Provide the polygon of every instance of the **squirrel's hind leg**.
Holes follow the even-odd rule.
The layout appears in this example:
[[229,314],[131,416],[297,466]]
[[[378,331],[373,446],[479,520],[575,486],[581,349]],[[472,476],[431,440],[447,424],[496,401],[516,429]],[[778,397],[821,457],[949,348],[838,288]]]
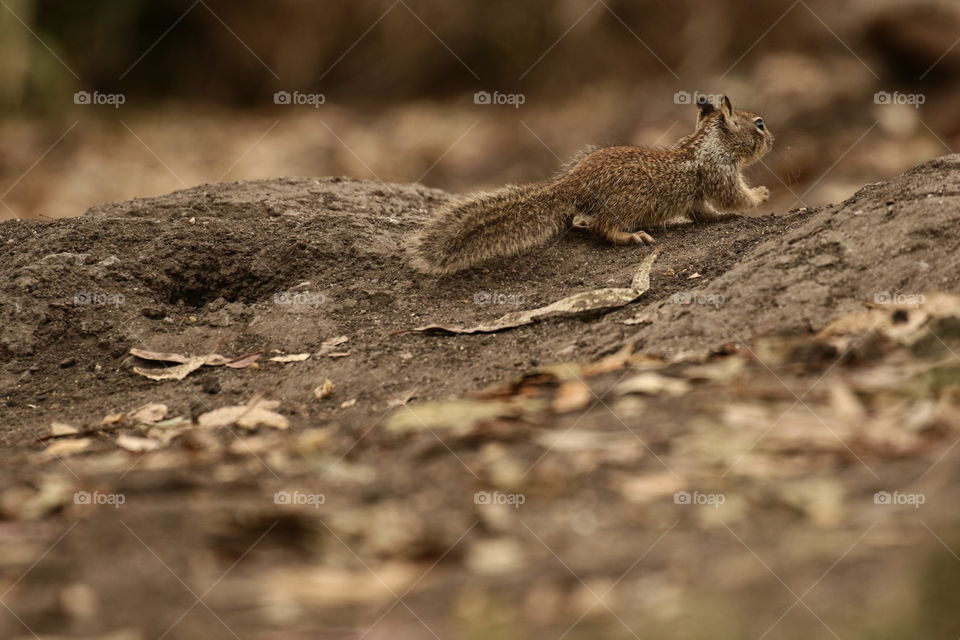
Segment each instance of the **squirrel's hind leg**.
[[651,245],[656,244],[656,240],[645,232],[639,231],[631,233],[612,228],[606,225],[594,223],[591,228],[593,232],[609,242],[618,245],[625,245],[645,243]]
[[702,206],[691,209],[688,214],[689,219],[693,222],[698,223],[704,223],[726,221],[741,217],[739,213],[724,213],[718,212],[705,203]]

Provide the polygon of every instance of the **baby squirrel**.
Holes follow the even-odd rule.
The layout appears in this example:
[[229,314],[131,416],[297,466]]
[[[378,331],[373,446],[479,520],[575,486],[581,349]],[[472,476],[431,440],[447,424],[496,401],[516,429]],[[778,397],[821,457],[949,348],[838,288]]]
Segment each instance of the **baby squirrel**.
[[522,185],[509,185],[496,191],[476,193],[445,206],[415,238],[412,247],[414,268],[429,274],[446,274],[468,268],[490,259],[515,255],[559,237],[573,226],[586,227],[613,244],[656,243],[652,237],[638,228],[660,225],[673,218],[685,217],[695,222],[721,221],[737,215],[733,212],[757,206],[769,198],[767,187],[750,188],[745,182],[741,171],[771,150],[774,138],[759,115],[735,109],[725,95],[716,106],[700,96],[697,102],[699,110],[695,131],[669,149],[647,149],[635,146],[591,147],[579,153],[552,181]]

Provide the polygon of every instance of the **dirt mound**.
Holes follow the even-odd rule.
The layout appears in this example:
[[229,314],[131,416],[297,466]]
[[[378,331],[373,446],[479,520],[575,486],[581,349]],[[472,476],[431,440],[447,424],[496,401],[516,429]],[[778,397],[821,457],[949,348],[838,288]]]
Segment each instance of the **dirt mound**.
[[[645,295],[621,308],[547,320],[497,333],[455,336],[408,332],[426,324],[472,325],[597,288],[627,286],[650,249],[607,245],[575,231],[539,253],[438,280],[417,275],[405,262],[404,239],[449,195],[417,186],[302,178],[203,186],[155,198],[97,206],[82,218],[0,224],[3,440],[0,480],[0,580],[9,586],[0,623],[2,637],[236,637],[267,638],[444,637],[634,637],[640,628],[650,637],[760,637],[777,628],[778,637],[871,637],[863,621],[909,630],[895,637],[957,637],[956,609],[936,594],[953,593],[960,579],[947,545],[956,539],[958,399],[960,297],[936,296],[918,310],[911,297],[931,289],[956,291],[957,155],[925,164],[834,207],[706,225],[679,224],[652,232],[662,245]],[[194,370],[181,380],[154,381],[138,373],[130,348],[180,354]],[[810,333],[867,301],[880,307],[824,338]],[[870,357],[844,360],[840,353],[870,333]],[[190,358],[216,353],[230,359],[262,351],[254,364]],[[700,355],[674,360],[648,355],[692,350]],[[711,349],[752,339],[744,348]]]
[[868,185],[842,203],[813,210],[803,222],[775,237],[767,238],[725,272],[678,297],[644,310],[639,317],[652,321],[652,327],[640,333],[645,348],[658,351],[748,340],[757,334],[817,331],[839,315],[860,309],[865,302],[880,304],[915,299],[928,290],[957,291],[960,283],[960,156],[951,155],[922,164],[887,182]]
[[[652,272],[651,291],[631,307],[589,318],[554,320],[495,335],[443,338],[395,333],[427,323],[473,324],[589,289],[626,285],[647,249],[611,247],[576,231],[543,251],[441,279],[422,277],[407,266],[404,240],[432,210],[451,196],[433,189],[336,178],[295,178],[200,186],[164,196],[96,206],[80,218],[45,223],[18,221],[2,224],[1,349],[7,362],[0,375],[3,403],[32,425],[49,423],[51,404],[59,412],[91,414],[85,403],[118,410],[159,395],[182,405],[204,398],[199,374],[195,399],[139,378],[130,371],[129,348],[238,355],[260,350],[301,353],[319,351],[326,339],[348,335],[350,357],[304,362],[293,379],[281,368],[221,375],[224,391],[238,398],[269,387],[278,399],[306,402],[314,385],[330,376],[358,403],[346,415],[356,419],[384,411],[383,399],[416,391],[428,397],[465,393],[519,370],[556,360],[596,358],[617,348],[642,325],[636,335],[644,350],[665,354],[747,340],[757,333],[810,331],[880,295],[909,295],[932,289],[956,290],[958,157],[952,155],[923,165],[887,183],[867,186],[847,202],[818,210],[742,219],[720,225],[674,225],[655,233],[664,249]],[[55,377],[65,376],[72,386],[86,391],[79,399]]]

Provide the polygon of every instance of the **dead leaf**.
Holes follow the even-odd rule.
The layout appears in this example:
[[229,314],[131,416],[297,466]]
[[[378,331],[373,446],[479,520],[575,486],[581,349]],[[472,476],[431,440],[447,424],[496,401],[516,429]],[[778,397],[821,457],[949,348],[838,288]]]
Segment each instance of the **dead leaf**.
[[391,432],[406,433],[424,430],[442,429],[451,431],[456,435],[468,435],[476,425],[494,420],[498,418],[516,416],[521,412],[517,405],[504,402],[471,400],[463,399],[446,402],[431,402],[406,406],[395,411],[385,422],[385,429]]
[[661,472],[632,477],[622,482],[619,488],[621,494],[629,501],[634,504],[645,504],[675,493],[683,489],[684,485],[681,479],[669,472]]
[[522,326],[553,317],[567,317],[574,316],[587,312],[621,307],[632,302],[649,290],[650,270],[660,251],[659,247],[649,254],[641,263],[629,287],[625,288],[604,288],[578,293],[545,306],[531,310],[511,312],[491,322],[469,327],[453,325],[426,325],[409,330],[416,332],[432,332],[460,334],[489,333]]
[[279,405],[279,401],[267,400],[257,397],[249,401],[246,405],[223,407],[203,414],[198,417],[197,421],[200,426],[210,428],[225,427],[234,425],[249,429],[255,429],[261,426],[265,426],[280,429],[287,429],[289,425],[288,418],[274,411]]
[[166,352],[156,352],[135,348],[130,348],[129,353],[134,356],[145,360],[165,362],[176,362],[182,364],[189,362],[193,358],[181,354]]
[[354,571],[343,568],[318,566],[285,568],[271,571],[256,581],[255,592],[261,594],[265,606],[285,611],[293,604],[299,608],[360,606],[389,602],[396,599],[396,593],[403,593],[420,575],[416,565],[386,564],[377,566],[369,571]]
[[347,357],[351,355],[351,351],[348,351],[344,352],[335,352],[327,354],[329,358],[338,358]]
[[203,366],[206,362],[207,356],[197,356],[185,363],[171,367],[146,369],[139,367],[134,367],[133,371],[140,375],[156,381],[171,380],[183,380],[187,375]]
[[166,405],[157,403],[149,403],[137,409],[129,415],[132,422],[139,424],[151,425],[160,421],[166,416],[168,408]]
[[670,396],[679,396],[685,394],[690,388],[690,384],[685,380],[670,377],[647,371],[631,377],[616,385],[614,389],[615,393],[622,395],[633,393],[652,395],[663,393]]
[[157,441],[149,439],[125,434],[120,434],[117,439],[117,446],[124,450],[136,453],[142,453],[158,449],[160,445]]
[[71,425],[66,423],[58,422],[52,422],[50,426],[50,434],[53,436],[60,436],[76,434],[80,431]]
[[323,383],[315,388],[313,392],[315,397],[318,399],[324,399],[333,395],[336,388],[335,384],[329,379],[325,379]]
[[326,355],[333,351],[336,347],[349,341],[349,336],[339,336],[325,340],[321,343],[321,347],[315,355],[319,357]]
[[82,438],[78,439],[67,439],[54,441],[47,446],[38,456],[43,460],[49,460],[66,457],[86,450],[92,445],[92,439],[88,438]]
[[253,366],[259,358],[264,354],[260,351],[236,358],[223,364],[228,368],[239,369]]
[[565,452],[620,450],[636,446],[641,446],[639,441],[633,436],[618,432],[614,433],[579,429],[572,429],[565,431],[547,431],[535,437],[535,442],[541,446],[552,451]]
[[484,575],[500,575],[520,571],[527,563],[528,555],[523,546],[517,541],[511,538],[502,537],[494,539],[476,541],[470,547],[464,559],[464,566],[473,573]]
[[150,368],[134,367],[134,372],[154,380],[183,379],[192,372],[203,366],[225,366],[229,368],[247,368],[254,364],[264,352],[256,352],[235,358],[228,358],[219,354],[208,354],[201,356],[191,356],[169,352],[155,352],[134,348],[128,352],[139,359],[155,362],[177,362],[179,366]]
[[126,414],[122,413],[112,413],[107,415],[101,420],[101,425],[107,427],[114,427],[119,425],[124,422],[126,418]]
[[569,380],[559,386],[553,399],[552,406],[553,411],[557,413],[566,413],[582,409],[588,405],[593,397],[590,386],[581,380]]
[[304,361],[310,358],[312,354],[310,353],[301,353],[299,354],[289,354],[277,356],[269,358],[270,361],[281,363],[299,362]]
[[403,406],[410,402],[413,398],[417,397],[418,389],[411,389],[398,398],[390,398],[387,403],[388,407],[396,407]]

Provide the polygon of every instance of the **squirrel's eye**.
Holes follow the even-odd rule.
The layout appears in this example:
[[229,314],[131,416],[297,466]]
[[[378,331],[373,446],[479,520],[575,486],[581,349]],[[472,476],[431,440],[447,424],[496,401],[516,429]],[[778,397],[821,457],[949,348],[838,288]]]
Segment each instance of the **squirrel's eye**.
[[759,130],[763,131],[765,129],[765,125],[763,120],[762,118],[758,118],[755,120],[755,124],[758,129]]

